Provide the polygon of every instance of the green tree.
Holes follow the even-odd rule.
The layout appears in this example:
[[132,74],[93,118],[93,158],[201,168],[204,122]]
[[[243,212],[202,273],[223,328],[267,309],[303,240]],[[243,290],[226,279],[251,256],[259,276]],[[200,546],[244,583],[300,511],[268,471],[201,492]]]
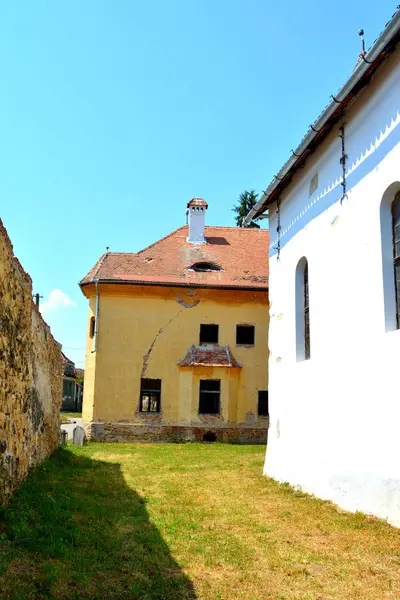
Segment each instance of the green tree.
[[261,228],[259,227],[261,226],[257,224],[258,218],[251,221],[248,225],[244,225],[244,220],[247,215],[250,211],[255,205],[257,201],[258,194],[256,194],[254,190],[247,191],[247,190],[240,194],[238,204],[234,206],[233,210],[236,214],[235,218],[237,227]]

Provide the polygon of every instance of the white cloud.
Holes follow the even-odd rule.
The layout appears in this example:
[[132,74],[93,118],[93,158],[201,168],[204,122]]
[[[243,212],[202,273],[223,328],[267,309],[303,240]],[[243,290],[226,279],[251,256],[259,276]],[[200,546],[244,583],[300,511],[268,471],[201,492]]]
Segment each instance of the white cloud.
[[40,310],[44,316],[45,315],[57,311],[66,307],[75,307],[76,304],[66,293],[59,289],[53,289],[49,294],[48,300],[45,301],[40,304]]

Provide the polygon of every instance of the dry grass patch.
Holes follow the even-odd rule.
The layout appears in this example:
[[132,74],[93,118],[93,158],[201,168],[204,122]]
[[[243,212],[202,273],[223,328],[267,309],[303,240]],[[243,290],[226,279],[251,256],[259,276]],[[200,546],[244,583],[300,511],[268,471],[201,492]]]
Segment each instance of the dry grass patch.
[[0,561],[0,597],[18,600],[33,598],[129,598],[145,600],[237,600],[354,600],[400,599],[400,531],[376,519],[340,512],[330,504],[292,490],[261,476],[264,451],[263,447],[193,444],[187,445],[91,444],[82,449],[70,448],[60,451],[35,472],[4,511]]

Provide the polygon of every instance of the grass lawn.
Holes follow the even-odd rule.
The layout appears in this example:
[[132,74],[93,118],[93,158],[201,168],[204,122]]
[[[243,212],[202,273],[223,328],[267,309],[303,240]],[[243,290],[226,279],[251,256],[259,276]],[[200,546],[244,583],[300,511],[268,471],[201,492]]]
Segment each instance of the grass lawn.
[[61,419],[61,423],[70,423],[69,418],[82,418],[82,413],[80,412],[61,412],[60,415]]
[[263,447],[210,444],[165,445],[127,444],[90,444],[84,447],[60,449],[34,473],[15,495],[12,503],[2,510],[0,521],[0,598],[18,600],[45,598],[174,600],[195,599],[218,600],[379,600],[400,598],[400,531],[376,519],[340,512],[331,505],[291,490],[261,476],[264,451]]

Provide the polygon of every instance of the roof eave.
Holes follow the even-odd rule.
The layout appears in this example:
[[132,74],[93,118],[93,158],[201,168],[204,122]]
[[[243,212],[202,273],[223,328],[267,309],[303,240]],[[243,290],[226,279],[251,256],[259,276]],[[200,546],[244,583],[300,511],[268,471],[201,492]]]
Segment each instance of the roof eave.
[[89,285],[98,284],[110,284],[133,285],[164,286],[162,287],[184,287],[214,289],[256,291],[263,292],[268,291],[268,284],[262,286],[226,285],[202,284],[198,282],[193,283],[184,281],[185,282],[152,282],[136,280],[108,279],[94,279],[92,280],[84,280],[79,283],[82,292],[86,297],[86,295],[83,289]]
[[387,53],[394,49],[400,30],[400,9],[393,17],[367,54],[353,72],[349,79],[339,91],[328,106],[311,126],[309,131],[289,159],[274,178],[259,200],[245,218],[244,225],[248,225],[252,220],[264,212],[267,207],[273,202],[288,183],[293,175],[304,162],[306,158],[322,140],[341,115],[344,109],[365,85],[378,66],[385,58]]

